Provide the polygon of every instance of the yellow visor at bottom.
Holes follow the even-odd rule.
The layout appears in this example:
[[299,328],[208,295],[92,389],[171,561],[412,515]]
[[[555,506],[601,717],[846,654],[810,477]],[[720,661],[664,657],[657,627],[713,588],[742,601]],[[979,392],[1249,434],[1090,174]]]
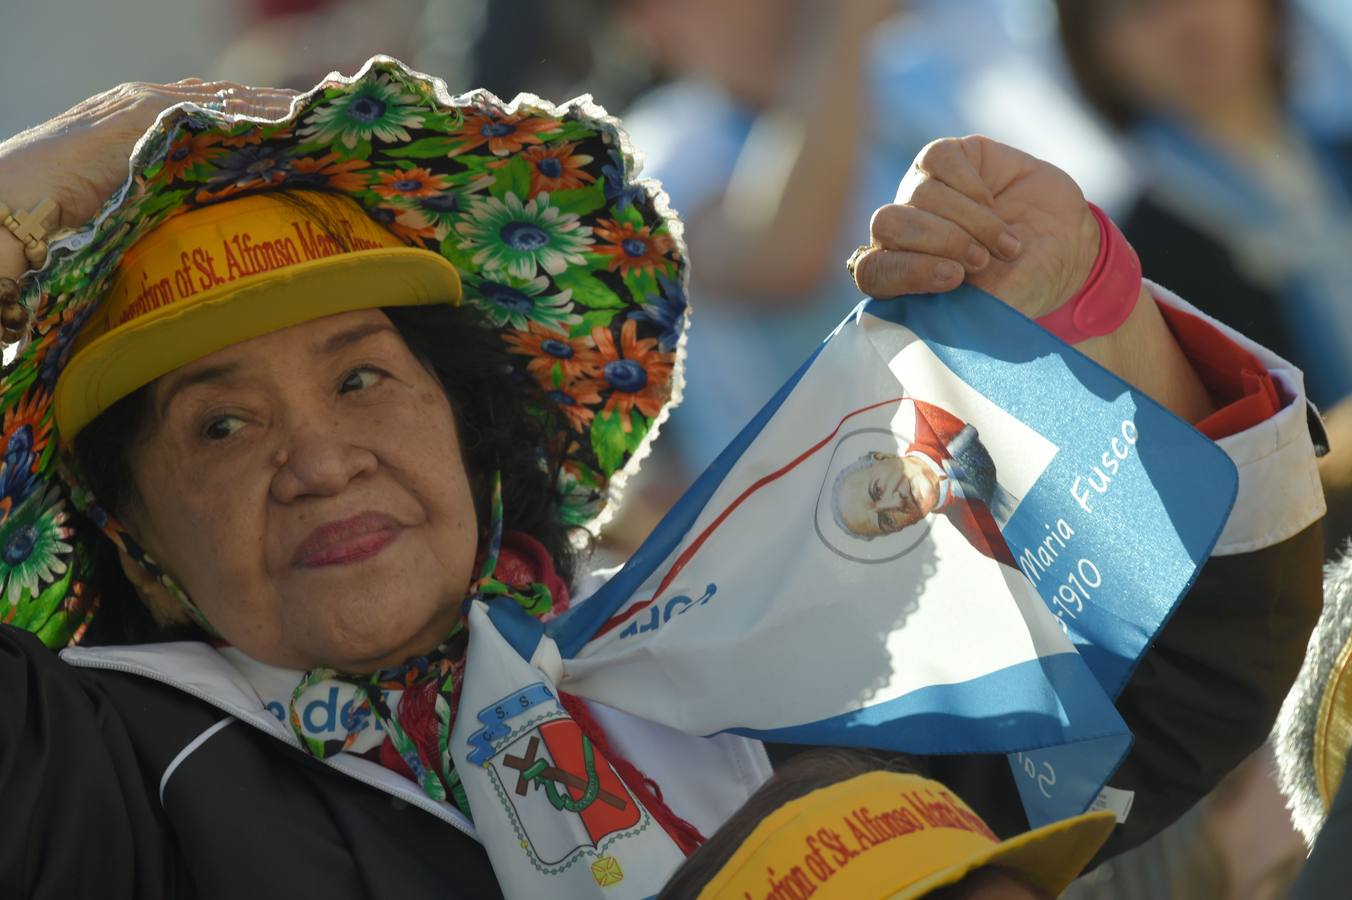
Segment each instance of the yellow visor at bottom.
[[808,896],[846,900],[911,899],[956,882],[983,866],[999,866],[1016,872],[1031,885],[1055,897],[1075,878],[1110,834],[1116,820],[1110,811],[1087,813],[1000,841],[976,813],[942,784],[916,775],[877,771],[839,782],[787,803],[767,816],[699,895],[704,900]]
[[408,246],[367,216],[354,200],[325,194],[303,193],[299,203],[263,193],[190,211],[170,219],[135,244],[121,260],[112,285],[76,340],[72,358],[58,379],[53,401],[61,441],[69,443],[90,421],[119,400],[164,374],[233,344],[328,315],[375,307],[459,303],[462,288],[455,268],[437,252]]

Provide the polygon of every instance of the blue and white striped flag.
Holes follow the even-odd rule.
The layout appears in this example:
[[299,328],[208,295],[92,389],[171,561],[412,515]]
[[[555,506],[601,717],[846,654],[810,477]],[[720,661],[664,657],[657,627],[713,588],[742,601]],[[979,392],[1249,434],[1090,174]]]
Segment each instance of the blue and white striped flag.
[[[915,754],[1007,753],[1033,826],[1081,812],[1092,804],[1132,743],[1112,701],[1219,536],[1236,491],[1235,467],[1210,440],[1007,307],[972,287],[943,296],[862,304],[825,342],[688,492],[623,569],[591,598],[543,630],[508,607],[479,608],[471,620],[471,649],[454,747],[477,823],[508,896],[590,895],[645,897],[656,891],[674,863],[660,830],[633,823],[601,835],[577,813],[540,808],[528,824],[505,796],[499,761],[563,714],[554,697],[560,689],[699,736],[729,731],[765,740],[889,749]],[[531,847],[552,820],[565,831],[547,865]]]

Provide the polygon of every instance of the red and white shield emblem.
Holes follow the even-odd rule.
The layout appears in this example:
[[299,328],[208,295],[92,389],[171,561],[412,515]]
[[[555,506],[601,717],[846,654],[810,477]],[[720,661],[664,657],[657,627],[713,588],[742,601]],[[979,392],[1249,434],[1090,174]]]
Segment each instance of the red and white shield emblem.
[[[490,760],[490,769],[497,783],[499,795],[510,805],[524,835],[522,845],[545,867],[563,863],[580,848],[591,847],[603,851],[609,837],[635,827],[646,818],[642,808],[598,749],[591,745],[573,719],[557,719],[522,734]],[[573,820],[569,827],[560,828],[560,816]]]

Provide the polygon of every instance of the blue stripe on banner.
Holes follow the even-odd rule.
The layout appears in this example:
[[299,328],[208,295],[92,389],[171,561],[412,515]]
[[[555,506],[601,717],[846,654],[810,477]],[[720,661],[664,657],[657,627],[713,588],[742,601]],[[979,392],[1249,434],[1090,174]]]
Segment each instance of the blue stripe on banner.
[[[822,746],[850,746],[924,755],[992,753],[1051,745],[1073,745],[1073,751],[1060,758],[1055,794],[1028,806],[1029,814],[1050,821],[1084,811],[1128,752],[1132,739],[1126,725],[1111,705],[1104,702],[1100,688],[1077,653],[1064,653],[1016,664],[961,683],[929,686],[874,706],[801,725],[772,729],[732,728],[729,732],[764,741]],[[1030,712],[1058,706],[1061,715]]]
[[[824,346],[824,341],[694,483],[649,535],[620,571],[592,595],[546,626],[546,633],[554,639],[563,658],[573,658],[602,625],[630,599],[648,576],[668,557],[672,550],[689,531],[708,502],[738,460],[759,434],[815,361]],[[864,307],[861,303],[850,315],[855,316]]]
[[[1057,454],[1002,531],[1014,555],[1050,609],[1061,618],[1096,679],[1111,698],[1119,694],[1153,635],[1166,624],[1217,541],[1238,492],[1238,471],[1223,451],[1155,402],[988,293],[966,286],[949,293],[867,303],[865,313],[912,329],[951,371],[1000,407],[1057,445]],[[1030,562],[1060,519],[1075,533],[1074,547],[1093,549],[1093,555],[1065,554],[1046,569]],[[1086,397],[1086,392],[1101,401],[1078,404],[1075,416],[1048,398]],[[1134,439],[1125,457],[1111,458],[1109,448],[1121,448],[1128,426]],[[1094,602],[1087,578],[1108,602]]]
[[502,698],[496,703],[479,711],[477,717],[483,727],[471,734],[467,741],[473,748],[467,757],[474,764],[481,765],[495,754],[493,743],[512,733],[507,721],[539,705],[553,702],[556,698],[553,692],[541,681],[526,686]]
[[530,661],[544,633],[544,624],[521,608],[516,601],[508,597],[494,597],[486,604],[488,615],[506,642],[520,655],[523,660]]

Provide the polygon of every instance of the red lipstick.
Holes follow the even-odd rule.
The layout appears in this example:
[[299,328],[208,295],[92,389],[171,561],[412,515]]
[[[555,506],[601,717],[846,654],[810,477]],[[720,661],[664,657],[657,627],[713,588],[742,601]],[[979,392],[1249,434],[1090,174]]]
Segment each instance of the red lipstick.
[[402,526],[390,516],[374,512],[364,512],[350,518],[321,525],[312,531],[297,547],[291,562],[294,567],[309,568],[352,563],[375,556],[398,537]]

